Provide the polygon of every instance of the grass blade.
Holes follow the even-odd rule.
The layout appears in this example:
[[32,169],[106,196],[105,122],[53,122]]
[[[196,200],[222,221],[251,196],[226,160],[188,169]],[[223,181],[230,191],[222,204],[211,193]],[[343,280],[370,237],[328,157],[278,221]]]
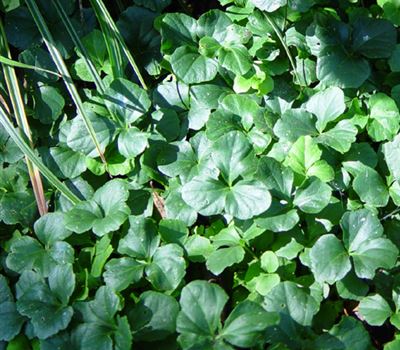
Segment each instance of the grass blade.
[[128,60],[140,82],[140,83],[145,90],[148,89],[146,84],[135,61],[122,36],[119,31],[119,30],[111,16],[108,11],[102,0],[90,0],[92,5],[95,10],[97,17],[97,11],[101,12],[101,16],[107,25],[111,32],[115,37],[120,45],[124,54]]
[[95,1],[90,0],[90,2],[98,20],[106,45],[114,78],[120,78],[124,76],[124,64],[122,56],[120,50],[120,46],[106,20],[101,10],[101,9]]
[[[75,46],[80,50],[82,54],[82,58],[85,63],[88,70],[93,80],[100,95],[104,95],[105,93],[106,87],[90,57],[85,46],[83,44],[71,21],[68,16],[65,12],[59,0],[54,0],[53,4],[55,5],[56,10],[67,30]],[[112,110],[108,109],[110,115],[113,120],[123,126],[124,124],[115,114]]]
[[94,144],[103,163],[106,164],[106,161],[103,153],[102,153],[100,145],[97,139],[95,131],[91,122],[87,116],[83,106],[83,103],[78,92],[78,91],[73,82],[67,67],[59,51],[55,46],[53,38],[41,13],[34,0],[26,0],[27,6],[41,34],[51,56],[57,68],[63,79],[72,99],[74,102],[79,113],[83,118],[85,125]]
[[71,201],[74,205],[81,201],[75,194],[52,173],[41,161],[24,139],[24,137],[16,130],[11,122],[5,109],[1,104],[0,106],[0,123],[11,138],[15,142],[19,149],[23,152],[30,162],[34,164],[45,178],[56,188],[61,192],[61,194]]
[[[20,92],[19,83],[14,70],[12,66],[3,64],[3,68],[4,76],[11,101],[19,128],[22,129],[30,144],[30,147],[33,148],[33,144],[31,136],[31,132],[25,111],[23,100]],[[25,157],[28,170],[39,213],[41,216],[47,213],[48,211],[42,180],[38,170],[31,162],[28,157]],[[4,28],[0,20],[0,52],[6,56],[1,56],[7,61],[12,61],[10,52]]]
[[4,65],[10,66],[13,67],[39,71],[54,75],[60,77],[62,76],[59,73],[49,70],[34,66],[30,65],[17,61],[11,59],[4,56],[0,55],[0,62]]
[[53,3],[56,9],[56,10],[76,47],[81,51],[82,55],[82,59],[83,59],[94,82],[96,87],[100,94],[104,94],[105,90],[105,86],[93,63],[90,59],[87,51],[85,47],[80,39],[78,34],[72,24],[68,16],[65,12],[59,0],[53,0]]

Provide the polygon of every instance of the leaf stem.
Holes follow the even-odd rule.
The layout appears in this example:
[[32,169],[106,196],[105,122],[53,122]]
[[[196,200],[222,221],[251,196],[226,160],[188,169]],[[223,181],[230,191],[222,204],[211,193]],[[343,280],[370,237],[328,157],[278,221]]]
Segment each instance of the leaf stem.
[[383,221],[386,220],[392,216],[400,212],[400,208],[396,208],[396,209],[384,216],[379,220]]
[[269,24],[270,24],[278,38],[282,45],[284,49],[289,60],[290,64],[292,67],[293,73],[296,78],[297,82],[301,82],[300,81],[299,77],[296,71],[296,68],[293,57],[286,43],[280,30],[274,21],[268,14],[264,12],[264,14]]

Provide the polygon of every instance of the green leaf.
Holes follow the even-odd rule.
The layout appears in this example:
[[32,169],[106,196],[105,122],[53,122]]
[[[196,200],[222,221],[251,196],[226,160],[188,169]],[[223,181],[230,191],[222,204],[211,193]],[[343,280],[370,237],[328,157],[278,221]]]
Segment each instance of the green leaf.
[[286,0],[251,0],[251,2],[254,6],[263,11],[272,12],[276,11],[278,9],[288,4]]
[[11,244],[10,251],[6,261],[7,267],[17,272],[21,273],[25,270],[30,270],[37,267],[41,266],[41,260],[43,259],[44,251],[43,247],[38,241],[31,237],[27,236],[23,236],[18,238]]
[[241,118],[241,122],[247,131],[253,125],[253,121],[262,113],[262,110],[255,100],[246,95],[230,94],[225,96],[221,102],[219,108]]
[[399,72],[400,70],[400,62],[399,64],[400,56],[400,45],[398,44],[397,44],[391,56],[388,61],[390,67],[392,72]]
[[396,30],[392,23],[386,20],[364,17],[359,17],[357,21],[353,25],[354,27],[352,35],[352,49],[360,53],[368,58],[376,59],[377,58],[386,58],[390,57],[395,47],[397,39]]
[[235,246],[233,247],[221,248],[214,251],[208,256],[206,265],[208,270],[212,272],[215,275],[219,275],[228,267],[240,262],[244,259],[245,253],[244,249],[240,246]]
[[316,162],[308,169],[306,176],[309,177],[315,176],[324,182],[328,182],[333,180],[335,176],[333,168],[324,160],[320,160]]
[[205,237],[196,234],[190,236],[185,242],[185,249],[190,261],[197,262],[204,262],[206,257],[207,257],[213,252],[214,248],[213,248],[209,239]]
[[183,221],[187,226],[191,226],[196,221],[197,217],[197,212],[183,200],[182,195],[182,188],[178,181],[170,181],[169,193],[164,202],[165,206],[166,216],[167,218],[176,219]]
[[178,78],[187,84],[192,84],[205,82],[214,79],[217,73],[218,64],[214,59],[203,56],[199,54],[196,48],[189,46],[181,46],[171,55],[171,65],[174,72]]
[[24,317],[19,314],[14,303],[12,294],[7,282],[6,278],[2,275],[0,275],[0,323],[3,325],[0,330],[0,341],[9,341],[19,334],[22,326],[25,321]]
[[278,257],[282,257],[286,259],[291,260],[297,257],[300,251],[301,252],[304,248],[304,246],[300,244],[293,238],[291,238],[290,242],[280,248],[275,252]]
[[[95,346],[100,349],[113,349],[113,343],[112,336],[119,344],[115,347],[122,350],[128,350],[131,346],[131,339],[129,326],[126,317],[121,318],[117,317],[117,323],[115,320],[116,312],[121,309],[120,300],[113,290],[106,286],[101,286],[96,292],[94,300],[78,304],[77,308],[82,315],[84,323],[79,324],[74,331],[74,337],[80,349],[85,349],[92,346]],[[125,347],[120,347],[121,343],[125,343]]]
[[67,228],[76,233],[82,233],[92,229],[95,234],[99,236],[103,236],[109,232],[117,230],[125,221],[130,213],[130,209],[126,204],[129,194],[126,183],[123,180],[115,179],[108,182],[96,191],[91,201],[81,202],[71,209],[66,215],[65,220]]
[[108,109],[120,118],[125,124],[133,123],[147,112],[151,106],[151,102],[145,90],[128,80],[120,78],[113,80],[105,92],[105,103]]
[[340,49],[317,59],[317,78],[326,86],[337,86],[343,88],[358,88],[367,80],[371,73],[371,70],[368,62],[366,59],[354,56],[350,56]]
[[[23,51],[18,56],[20,61],[31,66],[37,67],[40,69],[26,71],[27,76],[34,81],[39,81],[44,83],[48,83],[56,81],[58,73],[54,74],[57,70],[57,69],[49,53],[45,50],[39,47],[34,47]],[[49,70],[49,72],[45,71]]]
[[54,87],[46,85],[40,85],[34,92],[33,96],[35,105],[34,106],[34,117],[38,119],[45,124],[50,124],[57,120],[59,116],[60,116],[65,105],[65,101],[63,97],[60,93],[58,89]]
[[293,204],[299,207],[303,212],[311,214],[319,213],[321,211],[329,204],[331,197],[332,191],[331,187],[323,182],[317,178],[312,178],[301,188],[297,189],[294,200],[293,199]]
[[226,198],[229,189],[225,184],[220,181],[210,177],[196,177],[184,185],[182,189],[182,199],[191,207],[204,216],[211,215],[221,214],[224,210]]
[[260,260],[261,268],[266,271],[270,273],[274,272],[278,269],[279,265],[279,261],[277,256],[276,255],[273,251],[266,251],[261,255]]
[[183,187],[183,200],[202,215],[213,215],[220,214],[224,211],[229,214],[240,219],[247,219],[262,213],[267,210],[271,203],[271,197],[266,187],[260,181],[241,180],[230,187],[218,180],[208,177],[196,177]]
[[0,193],[0,218],[5,224],[10,225],[20,223],[24,225],[30,225],[34,221],[37,211],[37,207],[36,203],[35,198],[31,190],[21,192],[10,192],[6,193],[2,191]]
[[353,125],[353,123],[348,120],[341,120],[331,129],[321,134],[317,138],[318,142],[330,147],[343,154],[349,151],[351,147],[351,144],[355,142],[358,131],[357,127]]
[[[316,73],[316,63],[312,60],[308,58],[304,59],[297,57],[296,58],[296,84],[298,84],[305,87],[310,85],[317,80]],[[287,30],[286,34],[286,36],[288,32]]]
[[[87,54],[92,63],[98,72],[104,71],[106,73],[111,74],[111,69],[107,65],[109,64],[108,60],[108,56],[106,43],[104,39],[103,33],[99,30],[95,29],[87,35],[81,39],[83,45],[86,50],[85,54]],[[94,81],[85,63],[83,62],[82,67],[83,71],[77,72],[80,78],[88,76],[90,80],[86,81]],[[77,51],[78,56],[81,57],[84,55],[78,48]],[[76,66],[77,62],[75,64],[75,69],[77,68]],[[78,59],[79,62],[82,59]]]
[[378,294],[374,294],[366,297],[361,300],[359,306],[359,311],[361,315],[365,319],[367,323],[373,326],[381,326],[386,320],[386,319],[392,315],[392,311],[388,303],[382,296]]
[[304,289],[293,282],[289,281],[285,281],[280,283],[272,289],[270,293],[266,295],[262,306],[269,312],[278,312],[281,316],[281,324],[294,321],[301,325],[306,326],[311,325],[313,317],[317,312],[320,307],[313,297],[308,294]]
[[222,44],[228,36],[228,28],[232,23],[232,22],[228,15],[224,12],[220,10],[211,10],[201,15],[197,22],[197,33],[199,37],[211,37],[218,41],[218,42]]
[[292,209],[287,212],[284,212],[277,215],[272,214],[268,213],[268,211],[263,214],[255,219],[256,224],[262,228],[274,232],[283,232],[291,230],[298,223],[300,219],[296,209]]
[[105,271],[103,275],[104,280],[106,284],[116,291],[120,291],[126,289],[130,285],[137,282],[142,278],[144,269],[144,265],[129,257],[125,257],[118,259],[111,259],[105,266]]
[[179,245],[183,245],[187,238],[189,234],[188,228],[185,223],[179,220],[173,219],[162,219],[159,223],[159,233],[163,241],[167,243],[175,243]]
[[162,47],[164,51],[171,53],[177,48],[184,45],[195,45],[197,29],[197,25],[196,20],[187,15],[179,13],[167,13],[162,19],[161,25]]
[[[53,269],[59,264],[64,264],[73,263],[74,259],[74,250],[68,243],[59,241],[55,237],[54,242],[39,232],[39,236],[47,246],[43,247],[37,240],[29,236],[15,237],[10,243],[10,252],[7,257],[6,261],[7,267],[19,273],[32,270],[40,271],[43,276],[48,277],[52,269]],[[46,235],[51,235],[53,232],[47,232]],[[56,237],[57,232],[55,234]]]
[[353,183],[353,189],[359,196],[362,201],[372,206],[379,207],[387,206],[386,205],[389,199],[389,194],[388,189],[378,172],[371,168],[366,166],[362,166],[360,170],[355,177]]
[[371,96],[369,100],[370,114],[370,118],[367,127],[368,133],[373,140],[376,141],[392,140],[394,136],[398,133],[400,126],[399,115],[399,111],[396,104],[394,100],[383,93],[378,93]]
[[231,187],[229,192],[226,193],[225,211],[229,214],[243,220],[251,218],[264,212],[270,207],[272,198],[266,187],[260,181],[248,180],[241,180]]
[[313,138],[309,136],[301,136],[293,145],[290,150],[285,161],[286,165],[290,167],[294,171],[299,174],[306,175],[308,170],[321,158],[322,152]]
[[22,1],[18,0],[2,0],[1,4],[0,5],[1,10],[5,12],[9,12],[9,11],[13,10],[21,5],[20,2]]
[[240,116],[230,113],[232,112],[227,112],[223,110],[218,110],[210,114],[206,127],[207,138],[212,141],[216,141],[221,137],[231,132],[236,131],[242,131],[243,127]]
[[126,236],[119,241],[118,252],[136,258],[143,260],[147,260],[148,258],[152,257],[157,249],[161,239],[157,233],[157,229],[154,221],[149,218],[131,217],[129,219],[130,223],[130,227]]
[[185,261],[183,257],[183,252],[182,248],[175,244],[168,244],[158,248],[153,255],[151,263],[146,267],[145,271],[147,278],[156,290],[169,291],[175,290],[179,285],[185,275]]
[[317,135],[318,133],[315,127],[315,120],[314,116],[310,113],[303,109],[289,109],[283,113],[281,117],[276,123],[273,129],[276,136],[278,136],[281,140],[288,141],[292,143],[298,140],[301,136],[310,135]]
[[218,60],[221,66],[232,72],[237,75],[245,75],[252,67],[252,61],[247,49],[244,45],[232,45],[220,48],[218,52]]
[[397,135],[393,140],[393,141],[385,143],[382,145],[382,149],[385,159],[387,165],[394,180],[399,180],[400,178],[400,166],[398,160],[400,156],[400,135]]
[[201,337],[213,337],[221,323],[220,319],[222,311],[228,299],[228,297],[225,292],[220,286],[200,280],[189,282],[182,290],[180,300],[181,311],[179,312],[177,320],[177,332],[184,335],[186,334]]
[[45,149],[41,152],[44,163],[59,177],[64,178],[74,178],[78,176],[84,172],[87,168],[86,161],[86,157],[82,153],[73,151],[66,147],[52,147],[48,149]]
[[279,316],[275,313],[267,313],[260,305],[250,301],[244,301],[236,306],[227,319],[220,334],[227,342],[235,346],[246,348],[249,348],[255,346],[264,342],[264,332],[266,328],[276,325],[279,321]]
[[[98,153],[96,147],[92,141],[85,125],[84,119],[79,115],[73,119],[71,126],[67,135],[67,140],[66,140],[68,147],[77,152],[80,152],[90,157],[94,158],[98,156]],[[114,126],[109,120],[94,113],[91,109],[84,105],[86,108],[86,114],[92,125],[102,151],[103,152],[110,142],[114,133]]]
[[179,304],[173,297],[154,291],[146,291],[140,295],[139,299],[132,311],[128,314],[135,339],[142,341],[148,341],[163,340],[176,331],[176,321],[179,310]]
[[294,177],[293,173],[291,169],[282,165],[273,158],[266,157],[262,157],[259,162],[257,173],[257,178],[264,183],[274,196],[287,199],[291,197],[291,194],[293,185]]
[[21,6],[15,10],[7,14],[5,22],[5,29],[7,36],[7,38],[12,45],[20,49],[26,49],[35,44],[40,44],[42,40],[41,36],[29,12],[26,8]]
[[190,140],[195,144],[195,140],[200,141],[198,147],[193,148],[189,142],[183,141],[171,144],[161,151],[158,157],[158,169],[164,174],[171,177],[179,176],[183,184],[187,182],[197,175],[206,175],[215,176],[218,172],[211,158],[210,149],[207,148],[212,146],[205,137],[197,137],[198,134]]
[[53,268],[49,275],[48,280],[50,289],[53,293],[63,305],[67,305],[72,294],[75,288],[75,276],[72,267],[71,263],[66,265],[58,265]]
[[73,233],[65,227],[65,214],[61,212],[55,212],[53,213],[48,213],[41,217],[35,222],[34,226],[34,230],[36,235],[43,244],[48,245],[54,244],[55,242],[63,240],[70,236]]
[[0,303],[0,321],[3,325],[0,331],[0,341],[6,341],[8,342],[15,338],[19,333],[25,321],[24,317],[20,315],[18,311],[14,302],[10,301]]
[[128,129],[121,132],[118,138],[118,149],[121,154],[125,157],[129,159],[137,157],[139,154],[143,153],[148,146],[148,135],[145,133],[134,127]]
[[318,92],[309,99],[306,104],[306,110],[309,112],[314,114],[317,118],[316,127],[319,132],[323,131],[329,122],[333,121],[341,115],[342,115],[346,108],[344,100],[344,93],[340,88],[336,87],[331,87],[319,92]]
[[341,298],[346,299],[355,300],[359,301],[368,293],[369,287],[364,281],[358,278],[352,270],[341,280],[336,283],[336,288]]
[[317,281],[332,284],[343,279],[351,269],[351,265],[349,257],[340,240],[331,234],[321,236],[313,246],[310,252],[311,266],[312,271]]
[[368,209],[362,209],[354,212],[348,212],[344,214],[341,220],[341,226],[343,230],[343,241],[346,248],[353,260],[355,271],[358,277],[372,279],[375,274],[375,270],[380,267],[389,269],[393,267],[397,259],[398,250],[394,244],[386,238],[382,238],[383,232],[383,228],[378,218],[372,214]]
[[344,349],[365,350],[370,348],[371,346],[370,338],[368,333],[361,322],[352,317],[347,316],[343,316],[340,322],[331,328],[328,333],[323,334],[316,339],[315,344],[315,348],[319,350],[330,349]]
[[116,24],[121,34],[132,53],[138,66],[144,68],[151,75],[155,75],[159,74],[161,70],[160,65],[161,58],[160,49],[160,36],[154,27],[154,22],[158,14],[152,11],[155,9],[160,9],[168,4],[171,0],[135,0],[134,3],[149,8],[149,10],[142,7],[131,6],[121,13]]
[[[75,283],[74,278],[68,280],[67,285],[60,285],[59,283],[65,283],[64,277],[60,280],[56,269],[49,277],[50,288],[44,281],[33,272],[24,272],[21,276],[17,286],[24,285],[17,302],[17,308],[20,313],[29,318],[33,326],[34,333],[39,339],[43,339],[53,335],[66,328],[70,323],[73,313],[72,307],[65,305],[69,298],[70,292],[74,289]],[[64,265],[61,270],[69,269],[68,278],[73,277],[72,268]],[[58,295],[63,296],[64,301],[57,298]],[[61,290],[66,287],[67,294]]]
[[397,0],[378,0],[377,3],[383,10],[384,12],[384,18],[388,19],[389,20],[394,24],[398,26],[399,24],[400,26],[400,17],[398,11],[400,7],[400,5]]

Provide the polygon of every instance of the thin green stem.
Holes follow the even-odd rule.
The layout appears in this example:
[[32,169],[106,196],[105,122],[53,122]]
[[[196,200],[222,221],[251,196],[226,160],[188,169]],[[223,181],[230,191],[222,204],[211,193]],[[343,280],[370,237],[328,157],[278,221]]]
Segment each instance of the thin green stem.
[[293,71],[293,73],[296,78],[297,82],[301,82],[296,71],[296,68],[293,57],[283,37],[282,33],[272,18],[266,13],[264,13],[265,16],[269,24],[270,24],[278,38],[282,45],[285,51],[288,58]]
[[[75,46],[80,50],[82,58],[96,86],[98,93],[103,96],[106,90],[106,87],[102,79],[90,57],[86,48],[83,44],[79,36],[67,14],[65,12],[59,0],[54,0],[53,4],[68,32]],[[111,109],[107,108],[110,114],[111,118],[122,126],[124,125]]]
[[107,164],[99,143],[97,139],[96,133],[91,122],[86,113],[81,99],[77,89],[74,84],[67,67],[60,52],[55,46],[53,38],[41,13],[34,0],[26,0],[27,6],[41,34],[51,56],[59,72],[62,76],[65,84],[69,92],[71,97],[74,102],[79,113],[82,117],[85,125],[92,140],[103,163]]
[[78,34],[72,24],[68,16],[65,12],[59,0],[53,0],[53,5],[54,3],[55,8],[68,32],[75,46],[79,49],[82,54],[81,56],[86,65],[91,76],[95,83],[96,87],[100,94],[104,94],[106,88],[92,61],[90,60],[89,55],[85,47],[80,39]]
[[[19,128],[22,129],[29,142],[30,147],[33,149],[33,145],[30,128],[26,114],[23,100],[21,94],[18,80],[14,68],[10,65],[5,65],[3,62],[3,70],[8,92],[13,108]],[[43,185],[40,174],[37,168],[33,165],[28,157],[25,157],[28,170],[39,213],[41,216],[47,213],[48,210]],[[0,21],[0,48],[3,60],[7,62],[14,62],[11,57],[6,35],[1,20]]]
[[94,11],[100,26],[104,39],[106,45],[111,67],[114,79],[124,77],[124,64],[122,56],[120,50],[120,46],[113,32],[108,24],[106,19],[100,7],[96,1],[90,0],[91,6]]
[[121,0],[116,0],[116,3],[120,12],[124,11],[124,6]]
[[39,71],[54,75],[58,77],[62,77],[61,76],[60,74],[56,72],[31,65],[26,64],[18,61],[13,60],[4,56],[0,55],[0,63],[1,63],[8,66],[13,67]]
[[396,208],[396,209],[386,215],[379,220],[383,221],[386,220],[396,214],[400,212],[400,208]]
[[74,204],[76,204],[81,201],[75,194],[52,173],[41,161],[24,139],[24,138],[14,127],[10,120],[7,112],[4,107],[0,104],[0,123],[8,134],[18,147],[25,155],[39,170],[44,177],[68,199]]
[[115,37],[119,43],[121,47],[123,52],[128,60],[134,71],[140,83],[145,90],[148,89],[143,77],[140,72],[139,68],[136,63],[119,30],[111,16],[108,11],[102,0],[90,0],[91,4],[95,4],[100,11],[110,29],[111,29],[112,33]]

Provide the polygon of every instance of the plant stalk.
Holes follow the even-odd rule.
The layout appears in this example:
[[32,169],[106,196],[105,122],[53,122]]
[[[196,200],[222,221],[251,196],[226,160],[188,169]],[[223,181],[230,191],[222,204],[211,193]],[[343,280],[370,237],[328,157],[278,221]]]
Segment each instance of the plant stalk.
[[10,120],[7,112],[4,107],[0,103],[0,123],[18,147],[25,155],[38,169],[44,177],[68,199],[74,204],[77,204],[81,200],[64,184],[43,164],[39,158],[27,143],[24,138],[14,127]]
[[268,14],[264,12],[264,14],[269,24],[270,24],[278,38],[282,45],[284,49],[289,60],[290,64],[292,67],[293,73],[299,83],[300,81],[299,77],[296,71],[296,68],[293,57],[286,43],[280,30],[274,21]]
[[62,75],[64,82],[71,97],[74,102],[79,113],[83,119],[85,125],[92,140],[103,163],[107,166],[107,163],[96,136],[93,126],[84,109],[82,101],[77,89],[74,84],[67,67],[61,54],[54,44],[54,40],[42,15],[34,0],[25,0],[28,8],[33,18],[54,61],[60,74]]
[[119,30],[107,9],[102,0],[89,0],[94,8],[97,9],[96,14],[97,16],[97,12],[100,12],[102,17],[104,18],[111,32],[115,37],[119,43],[121,47],[123,52],[127,58],[135,73],[143,89],[148,90],[148,88],[133,57],[122,36]]
[[[30,147],[33,149],[34,147],[32,139],[30,127],[28,122],[20,89],[18,80],[15,71],[12,66],[3,64],[3,71],[9,95],[11,101],[18,126],[24,133],[29,142]],[[26,163],[37,205],[40,216],[45,215],[48,211],[42,180],[38,168],[33,165],[29,157],[25,156]],[[0,21],[0,50],[6,60],[12,61],[10,52],[6,36],[2,22]]]

